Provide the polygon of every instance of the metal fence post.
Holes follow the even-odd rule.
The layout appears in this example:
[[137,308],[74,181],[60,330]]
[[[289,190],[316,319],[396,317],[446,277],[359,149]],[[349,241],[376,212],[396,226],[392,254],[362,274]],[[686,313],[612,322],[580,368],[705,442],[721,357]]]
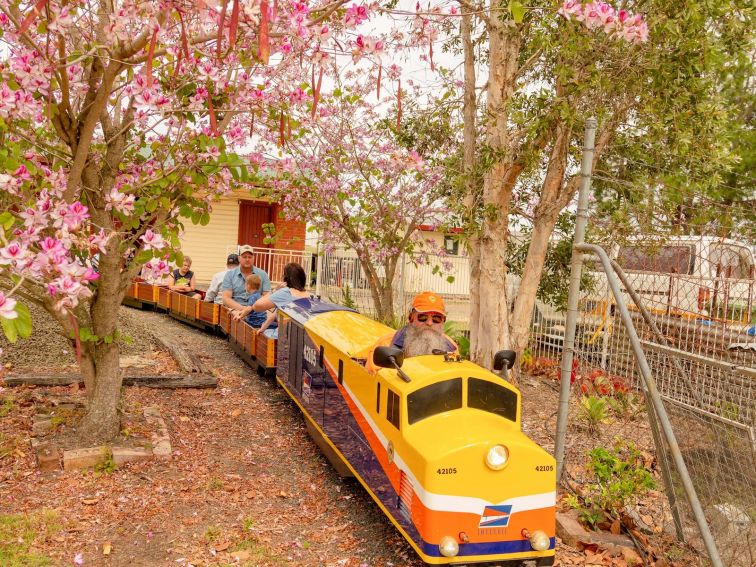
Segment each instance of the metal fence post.
[[578,205],[571,262],[571,270],[561,372],[561,383],[555,443],[555,456],[557,463],[557,481],[561,478],[563,469],[570,394],[570,383],[574,354],[578,304],[582,266],[582,252],[577,251],[575,246],[583,243],[588,219],[588,201],[591,183],[595,136],[597,127],[597,120],[591,117],[586,120],[581,168],[581,181],[578,197]]

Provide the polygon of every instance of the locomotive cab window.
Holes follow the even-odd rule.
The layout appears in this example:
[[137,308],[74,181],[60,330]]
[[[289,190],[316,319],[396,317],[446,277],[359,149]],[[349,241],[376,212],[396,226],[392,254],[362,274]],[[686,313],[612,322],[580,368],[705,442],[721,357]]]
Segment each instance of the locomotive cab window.
[[407,401],[408,423],[412,424],[429,417],[462,407],[462,378],[456,378],[426,386],[408,395]]
[[398,429],[400,429],[400,396],[390,389],[387,389],[387,401],[386,416],[388,421]]
[[511,421],[516,421],[517,413],[517,394],[514,392],[496,383],[472,377],[468,379],[468,407],[478,409],[499,415]]

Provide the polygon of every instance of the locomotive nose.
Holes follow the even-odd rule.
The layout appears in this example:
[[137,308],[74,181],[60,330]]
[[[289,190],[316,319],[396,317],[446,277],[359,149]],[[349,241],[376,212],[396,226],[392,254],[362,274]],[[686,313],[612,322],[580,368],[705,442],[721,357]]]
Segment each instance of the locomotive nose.
[[418,472],[418,498],[413,500],[412,518],[422,527],[424,539],[442,557],[454,557],[458,561],[465,557],[500,555],[504,558],[508,553],[532,553],[534,558],[553,553],[554,540],[555,478],[553,458],[518,430],[515,424],[506,423],[495,417],[463,410],[465,419],[443,419],[416,424],[417,432],[425,437],[432,436],[436,441],[432,443],[413,443],[419,450],[419,459],[424,465]]

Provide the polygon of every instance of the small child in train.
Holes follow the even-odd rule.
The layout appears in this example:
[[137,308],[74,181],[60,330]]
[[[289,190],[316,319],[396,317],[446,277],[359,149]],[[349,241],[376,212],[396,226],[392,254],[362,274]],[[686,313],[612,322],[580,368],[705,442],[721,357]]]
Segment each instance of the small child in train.
[[245,320],[248,324],[254,328],[260,328],[266,320],[267,314],[264,312],[256,312],[251,310],[251,306],[261,297],[261,286],[262,282],[260,276],[251,273],[246,279],[246,290],[248,293],[248,297],[246,303],[249,307],[244,311],[248,311]]

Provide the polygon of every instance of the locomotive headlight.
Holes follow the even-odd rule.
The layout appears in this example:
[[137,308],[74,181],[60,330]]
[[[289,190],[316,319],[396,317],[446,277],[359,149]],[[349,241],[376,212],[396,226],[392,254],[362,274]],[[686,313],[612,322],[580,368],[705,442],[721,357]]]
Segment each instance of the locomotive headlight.
[[509,458],[509,453],[507,448],[502,445],[496,445],[490,448],[486,456],[486,465],[493,470],[500,470],[504,468],[508,462]]
[[459,545],[457,541],[454,537],[449,536],[445,536],[440,540],[439,547],[440,554],[446,557],[455,557],[459,552]]
[[526,529],[522,529],[522,536],[527,537],[533,550],[538,551],[545,551],[549,549],[551,544],[549,536],[543,530],[537,530],[531,533]]

